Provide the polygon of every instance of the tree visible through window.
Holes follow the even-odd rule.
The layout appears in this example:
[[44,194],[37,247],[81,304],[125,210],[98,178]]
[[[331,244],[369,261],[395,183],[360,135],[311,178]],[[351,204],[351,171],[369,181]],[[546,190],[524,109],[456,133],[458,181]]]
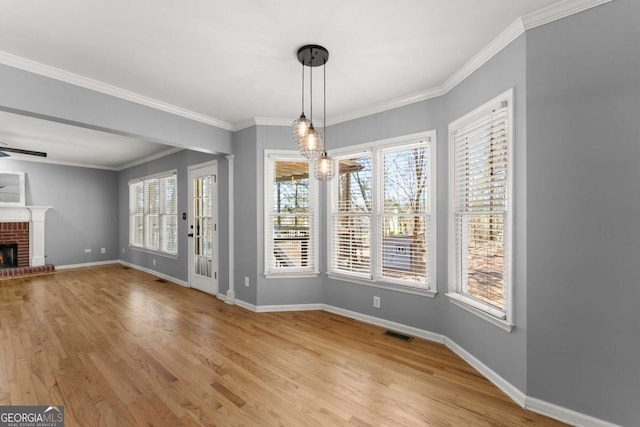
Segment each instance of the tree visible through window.
[[177,182],[175,172],[134,180],[129,183],[130,203],[130,246],[172,255],[177,255]]
[[314,200],[315,184],[310,176],[310,168],[309,161],[296,155],[267,153],[266,167],[265,206],[266,213],[265,222],[265,274],[314,273],[316,269],[315,254],[315,204]]
[[332,197],[330,261],[330,272],[382,282],[432,290],[433,281],[431,277],[435,256],[431,248],[433,244],[431,218],[433,209],[432,178],[434,173],[431,138],[425,138],[419,142],[406,142],[380,147],[374,146],[357,154],[337,157],[337,182],[333,188]]
[[453,251],[450,291],[461,296],[463,301],[484,310],[501,319],[507,319],[510,309],[510,269],[511,257],[508,227],[511,215],[511,202],[509,190],[511,169],[510,155],[511,137],[511,95],[505,94],[450,125],[450,147],[452,155],[451,167],[453,167],[451,220],[453,224],[450,244]]

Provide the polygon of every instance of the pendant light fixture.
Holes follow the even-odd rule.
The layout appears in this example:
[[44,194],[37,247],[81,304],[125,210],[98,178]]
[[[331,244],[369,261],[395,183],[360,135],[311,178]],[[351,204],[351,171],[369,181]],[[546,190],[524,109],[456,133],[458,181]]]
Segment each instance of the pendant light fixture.
[[327,181],[333,179],[334,175],[334,162],[328,155],[326,149],[326,139],[327,135],[326,130],[326,67],[323,65],[323,131],[325,138],[323,152],[315,161],[315,178],[322,181]]
[[[299,150],[302,155],[309,159],[314,159],[319,157],[324,151],[324,147],[322,135],[319,131],[314,128],[313,121],[313,67],[324,66],[328,60],[328,51],[324,47],[317,45],[305,45],[300,48],[297,53],[298,60],[302,65],[303,70],[302,103],[302,115],[293,124],[292,132],[294,141],[298,144]],[[309,87],[310,97],[310,116],[308,120],[304,113],[304,95],[305,91],[304,82],[304,67],[310,67],[310,83]]]

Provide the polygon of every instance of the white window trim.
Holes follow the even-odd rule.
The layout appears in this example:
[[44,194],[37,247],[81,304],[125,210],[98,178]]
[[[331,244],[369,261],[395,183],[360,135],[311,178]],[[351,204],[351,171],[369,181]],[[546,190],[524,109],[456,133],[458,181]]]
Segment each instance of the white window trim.
[[[149,249],[143,246],[133,245],[132,242],[132,235],[133,231],[131,227],[131,202],[129,201],[129,241],[128,245],[129,249],[141,252],[160,256],[172,259],[179,259],[179,254],[177,249],[175,254],[158,250]],[[128,188],[129,193],[128,195],[130,201],[130,188],[131,184],[142,182],[149,180],[166,178],[175,175],[177,179],[178,169],[173,169],[171,170],[132,179],[128,181]],[[143,234],[143,243],[146,238]],[[143,192],[144,190],[144,184],[143,186]]]
[[[513,177],[514,159],[513,152],[514,128],[513,113],[514,109],[513,98],[513,89],[510,89],[449,124],[448,148],[449,152],[449,201],[448,224],[448,251],[449,257],[448,290],[446,294],[449,298],[450,302],[491,323],[508,332],[512,331],[514,325],[513,270],[514,249],[513,242],[513,213],[514,209],[513,188]],[[508,161],[507,184],[508,205],[505,215],[505,227],[504,236],[505,254],[504,297],[505,309],[501,310],[460,293],[456,282],[455,223],[454,219],[455,209],[454,203],[455,191],[455,163],[454,136],[455,130],[466,125],[499,106],[506,101],[508,106],[508,121],[509,125],[508,138]]]
[[[311,278],[316,277],[320,274],[319,267],[319,199],[318,182],[313,175],[313,162],[299,154],[297,151],[287,150],[277,150],[265,149],[264,154],[264,166],[263,173],[264,177],[263,204],[263,242],[264,262],[263,274],[265,278],[270,279],[287,278],[291,279],[298,278]],[[279,268],[269,269],[270,259],[268,242],[273,236],[268,236],[269,226],[269,216],[268,195],[272,190],[272,182],[267,177],[272,163],[279,160],[290,161],[309,161],[309,175],[311,211],[313,215],[313,224],[310,230],[314,237],[312,250],[314,255],[311,259],[313,265],[307,268],[291,269],[292,268],[285,269]]]
[[[377,278],[377,265],[378,259],[377,248],[375,255],[371,257],[370,274],[362,274],[332,271],[331,267],[333,254],[331,248],[333,239],[331,222],[334,199],[337,183],[337,179],[332,180],[327,191],[326,221],[327,221],[326,237],[327,245],[327,275],[331,279],[421,296],[433,297],[437,296],[437,169],[437,130],[432,130],[423,132],[397,137],[332,150],[328,153],[336,162],[341,159],[364,153],[372,155],[373,173],[380,162],[380,155],[382,150],[417,143],[422,140],[430,146],[430,171],[432,171],[429,189],[432,201],[429,212],[431,237],[429,244],[430,283],[425,288],[392,282],[387,278]],[[376,205],[371,211],[372,225],[371,247],[377,247],[377,238],[376,233],[379,210]],[[374,175],[372,181],[372,192],[378,205],[382,192],[382,177]]]

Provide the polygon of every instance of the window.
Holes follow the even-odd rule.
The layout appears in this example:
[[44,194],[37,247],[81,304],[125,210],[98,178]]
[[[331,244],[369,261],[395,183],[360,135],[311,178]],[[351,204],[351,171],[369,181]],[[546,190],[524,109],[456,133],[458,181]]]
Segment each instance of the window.
[[512,158],[512,92],[509,91],[449,125],[450,179],[450,229],[449,244],[450,252],[449,295],[453,301],[482,315],[490,320],[497,319],[508,325],[512,324],[511,240],[512,198],[511,194]]
[[286,152],[267,150],[265,158],[265,276],[290,275],[302,276],[318,274],[317,259],[316,195],[317,181],[312,177],[312,166],[308,160],[291,152]]
[[172,171],[157,175],[129,181],[130,207],[130,246],[155,252],[177,256],[177,186],[176,171]]
[[355,150],[335,154],[337,176],[331,186],[329,265],[330,274],[362,281],[366,284],[431,293],[435,293],[435,240],[433,215],[435,211],[435,131],[404,138],[396,142],[386,141],[359,147]]

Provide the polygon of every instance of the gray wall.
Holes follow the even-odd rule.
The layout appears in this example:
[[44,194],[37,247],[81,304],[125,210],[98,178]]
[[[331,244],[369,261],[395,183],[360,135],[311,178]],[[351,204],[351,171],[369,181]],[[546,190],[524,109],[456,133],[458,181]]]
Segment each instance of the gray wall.
[[[143,267],[147,268],[183,281],[188,282],[188,232],[189,220],[182,220],[182,212],[188,213],[189,196],[188,191],[188,167],[193,165],[218,159],[219,191],[219,204],[218,208],[219,222],[219,292],[225,293],[228,287],[228,197],[227,160],[223,157],[188,150],[184,150],[168,156],[121,171],[118,176],[119,230],[119,259]],[[178,228],[178,259],[173,258],[129,248],[129,195],[128,184],[129,180],[166,171],[177,168],[178,198],[178,213],[179,217]],[[153,259],[157,261],[153,266]]]
[[528,168],[528,355],[528,395],[626,426],[640,426],[640,292],[638,263],[640,259],[640,41],[640,1],[619,0],[531,31],[527,34]]
[[[0,161],[0,170],[25,172],[26,205],[51,206],[46,214],[45,229],[45,246],[46,262],[59,266],[113,260],[118,258],[118,172],[77,167],[56,165],[15,160],[3,157]],[[106,248],[106,254],[101,254],[100,248]],[[83,249],[91,249],[91,253],[85,254]]]
[[[440,294],[434,298],[420,296],[359,284],[326,278],[323,291],[324,303],[337,307],[396,322],[438,333],[444,333],[444,299],[443,295],[446,290],[446,204],[447,197],[446,178],[446,144],[445,97],[440,97],[366,117],[334,125],[327,129],[327,141],[329,149],[346,147],[436,129],[437,133],[437,161],[438,233],[437,286]],[[373,308],[373,296],[381,296],[381,309]],[[322,210],[327,211],[326,198],[322,205]]]
[[[527,122],[526,109],[526,34],[517,39],[447,94],[447,124],[509,89],[514,89],[514,212],[513,230],[515,247],[513,248],[514,262],[513,288],[515,301],[514,314],[516,327],[508,333],[464,310],[459,307],[449,304],[446,311],[445,324],[446,335],[464,348],[521,391],[526,393],[527,381],[526,339],[527,325],[527,277],[526,273],[527,221],[526,186],[527,182],[526,165],[527,143],[526,126]],[[446,238],[447,224],[439,221],[441,237]],[[441,208],[447,206],[447,198],[443,197],[438,200]],[[438,164],[444,169],[448,169],[447,162]],[[445,185],[446,181],[441,180],[438,185]],[[446,251],[438,254],[446,258]],[[441,134],[443,139],[449,138],[446,134]],[[445,220],[447,211],[440,219]],[[442,290],[447,290],[444,283]]]
[[[259,161],[256,151],[257,128],[254,126],[235,133],[233,142],[235,159],[234,166],[235,233],[235,273],[234,286],[237,299],[252,304],[257,304],[258,250],[257,226],[262,214],[257,212],[257,193],[258,181],[257,170]],[[244,277],[249,277],[250,287],[244,287]]]

